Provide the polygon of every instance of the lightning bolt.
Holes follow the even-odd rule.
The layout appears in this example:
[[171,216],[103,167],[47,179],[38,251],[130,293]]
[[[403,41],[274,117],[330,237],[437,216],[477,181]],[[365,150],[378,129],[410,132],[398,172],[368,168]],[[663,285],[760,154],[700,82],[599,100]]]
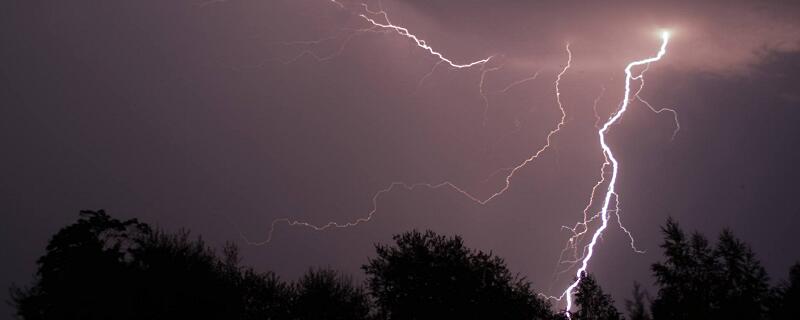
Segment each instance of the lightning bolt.
[[598,113],[598,103],[602,98],[605,93],[606,89],[605,85],[604,85],[599,95],[594,99],[593,104],[593,109],[594,115],[596,120],[594,125],[597,129],[601,129],[599,125],[601,121],[601,117]]
[[[396,189],[400,188],[410,191],[420,188],[435,189],[448,188],[464,196],[476,204],[484,205],[505,193],[510,188],[512,179],[517,172],[540,157],[543,153],[551,147],[553,137],[564,127],[566,120],[566,111],[561,100],[560,83],[564,75],[571,66],[572,54],[568,43],[566,49],[568,58],[566,64],[557,75],[554,84],[557,105],[560,111],[561,116],[557,125],[549,131],[545,139],[545,144],[538,149],[529,157],[512,167],[501,169],[491,175],[495,175],[500,172],[509,172],[505,175],[503,187],[486,198],[481,198],[449,181],[438,183],[417,183],[411,184],[403,182],[393,182],[373,195],[372,200],[372,208],[367,215],[348,222],[341,222],[331,221],[322,225],[288,218],[281,218],[273,220],[271,224],[265,240],[259,242],[251,241],[241,233],[240,236],[250,245],[263,245],[271,242],[277,224],[284,224],[292,226],[306,227],[316,231],[321,231],[333,228],[344,228],[353,227],[371,220],[378,209],[378,201],[384,194],[389,193]],[[538,76],[538,71],[532,78]]]
[[[410,39],[419,47],[436,57],[441,61],[448,64],[450,67],[458,69],[468,68],[486,63],[494,56],[491,56],[478,60],[463,64],[456,63],[431,47],[432,46],[427,45],[426,41],[419,38],[415,35],[409,32],[409,30],[403,27],[392,24],[388,22],[388,18],[385,18],[387,22],[386,24],[377,21],[363,14],[359,14],[357,15],[376,27],[393,30],[398,34]],[[379,11],[380,14],[386,17],[385,11]]]
[[[438,183],[417,183],[393,182],[373,195],[371,210],[364,216],[348,222],[339,222],[333,221],[323,224],[316,224],[309,222],[287,218],[280,218],[272,221],[264,241],[252,241],[240,233],[245,242],[252,245],[264,245],[271,242],[277,225],[284,224],[291,226],[305,227],[317,231],[321,231],[333,228],[348,228],[370,221],[378,209],[379,199],[384,195],[398,189],[404,189],[410,191],[420,188],[435,189],[448,188],[464,196],[476,204],[484,205],[505,193],[510,187],[512,179],[517,172],[540,157],[547,150],[551,147],[553,137],[564,127],[566,119],[566,112],[561,100],[560,81],[571,65],[572,59],[572,52],[568,43],[566,49],[568,58],[566,64],[557,75],[554,84],[557,106],[561,114],[560,119],[555,128],[551,129],[546,136],[545,143],[530,156],[514,166],[500,169],[490,175],[490,177],[506,171],[504,186],[486,198],[481,198],[474,195],[465,189],[449,181]],[[490,72],[498,70],[502,67],[485,67],[494,56],[489,56],[485,58],[466,63],[458,63],[431,47],[427,42],[411,32],[406,28],[392,23],[386,11],[382,10],[371,10],[365,3],[359,4],[364,13],[357,13],[358,17],[369,23],[370,27],[357,30],[347,37],[345,41],[334,54],[326,56],[319,56],[308,50],[284,63],[290,63],[296,61],[304,55],[311,55],[318,61],[329,60],[343,51],[346,44],[356,34],[366,32],[377,32],[376,28],[391,31],[409,39],[417,46],[438,59],[429,73],[420,80],[420,84],[433,73],[437,66],[444,64],[456,69],[460,69],[483,66],[479,84],[480,94],[485,103],[485,111],[489,108],[487,94],[484,90],[484,83],[486,75]],[[538,70],[533,76],[513,82],[498,93],[504,93],[519,85],[537,78],[539,74]],[[316,44],[337,38],[333,36],[317,40],[299,41],[288,42],[284,44]],[[335,0],[329,1],[342,9],[346,9],[347,5]],[[370,18],[367,14],[382,17],[383,22]]]
[[[581,260],[581,266],[576,272],[576,279],[571,285],[566,288],[561,297],[566,297],[566,312],[572,309],[572,294],[574,289],[579,285],[581,277],[586,273],[589,264],[594,254],[594,250],[598,240],[608,226],[609,216],[609,208],[613,197],[614,202],[617,207],[614,211],[619,219],[618,210],[618,195],[615,188],[618,176],[618,162],[606,141],[606,134],[612,125],[616,123],[623,115],[627,110],[631,100],[631,80],[642,80],[643,73],[633,77],[632,70],[635,67],[645,65],[658,61],[666,54],[666,48],[669,41],[669,33],[665,31],[661,34],[662,42],[660,49],[656,56],[632,62],[627,65],[625,69],[625,91],[621,106],[603,125],[598,132],[599,139],[605,160],[603,168],[610,164],[611,170],[611,175],[605,195],[601,211],[599,215],[601,219],[602,223],[595,231],[590,242],[586,247],[586,253]],[[595,185],[596,188],[600,183]]]
[[[566,297],[566,313],[568,317],[573,304],[572,297],[573,291],[579,284],[581,276],[586,273],[594,253],[597,242],[607,228],[613,213],[621,230],[629,237],[631,248],[636,252],[644,252],[637,249],[631,232],[624,227],[620,217],[619,196],[616,191],[619,164],[606,140],[606,135],[612,126],[620,120],[632,101],[637,100],[655,113],[669,112],[673,114],[676,127],[672,137],[674,138],[680,128],[676,110],[668,108],[656,108],[639,96],[644,87],[644,75],[651,63],[658,61],[666,54],[666,48],[669,41],[669,32],[662,32],[662,45],[656,56],[631,62],[625,67],[624,97],[617,110],[600,126],[601,119],[596,106],[606,90],[605,86],[594,101],[593,108],[596,120],[595,126],[598,130],[599,141],[604,159],[599,178],[591,190],[588,202],[583,211],[583,220],[570,227],[564,226],[571,234],[558,260],[558,265],[569,264],[560,274],[568,271],[576,265],[580,265],[575,274],[576,278],[558,297],[547,297],[560,301]],[[505,193],[510,187],[516,173],[533,162],[552,146],[553,137],[565,126],[566,112],[561,97],[560,82],[571,66],[573,55],[568,42],[565,49],[568,59],[554,80],[555,101],[561,115],[558,123],[546,135],[544,144],[529,156],[514,166],[500,169],[491,174],[487,180],[504,172],[504,185],[487,197],[478,197],[449,181],[437,183],[417,183],[393,182],[372,195],[372,209],[364,216],[348,222],[331,221],[322,225],[289,218],[280,218],[272,221],[265,240],[258,242],[251,241],[239,233],[248,244],[263,245],[271,242],[277,226],[282,224],[308,228],[319,231],[335,228],[348,228],[370,221],[376,214],[381,197],[398,189],[410,191],[421,188],[430,189],[449,189],[480,205],[484,205]],[[503,66],[490,67],[486,66],[496,55],[468,62],[457,62],[435,49],[419,36],[411,32],[408,28],[392,23],[387,12],[382,9],[373,10],[364,3],[353,6],[334,0],[328,0],[340,9],[349,10],[366,23],[367,27],[351,31],[333,54],[321,56],[307,49],[285,63],[292,63],[309,54],[319,62],[331,59],[343,52],[348,42],[356,36],[365,33],[392,33],[406,38],[417,47],[438,60],[419,81],[418,87],[435,72],[440,65],[446,65],[453,69],[465,69],[481,66],[479,92],[484,104],[484,126],[489,108],[489,94],[502,94],[523,83],[534,80],[539,76],[539,71],[529,77],[513,82],[501,90],[492,92],[486,91],[484,85],[488,73],[500,70]],[[313,45],[340,38],[336,35],[317,40],[290,42],[286,45]],[[596,196],[603,185],[607,185],[600,212],[590,213],[596,202]],[[601,223],[593,233],[589,242],[579,254],[579,245],[589,233],[590,225],[599,219]],[[630,88],[633,80],[639,81],[639,87],[635,92]],[[641,66],[645,68],[634,76],[633,69]],[[570,251],[572,256],[568,261],[564,258]]]
[[[381,9],[377,10],[373,10],[365,3],[360,3],[355,7],[360,7],[363,12],[358,12],[354,14],[370,25],[366,28],[356,29],[346,36],[344,40],[336,51],[329,55],[321,56],[310,50],[305,50],[291,59],[283,61],[284,64],[289,64],[294,62],[305,56],[310,56],[319,62],[327,61],[341,54],[344,50],[349,41],[358,35],[371,32],[393,32],[408,39],[419,48],[438,59],[438,61],[433,67],[429,73],[420,80],[420,84],[429,76],[434,72],[437,66],[443,63],[454,69],[464,69],[486,64],[495,56],[490,56],[480,59],[464,63],[459,63],[447,57],[442,53],[436,50],[425,41],[405,27],[398,25],[392,23],[387,12]],[[312,45],[339,38],[339,36],[330,36],[325,38],[314,40],[284,42],[285,45]],[[328,0],[342,10],[348,10],[348,6],[341,2],[336,0]],[[380,17],[380,21],[370,16]]]

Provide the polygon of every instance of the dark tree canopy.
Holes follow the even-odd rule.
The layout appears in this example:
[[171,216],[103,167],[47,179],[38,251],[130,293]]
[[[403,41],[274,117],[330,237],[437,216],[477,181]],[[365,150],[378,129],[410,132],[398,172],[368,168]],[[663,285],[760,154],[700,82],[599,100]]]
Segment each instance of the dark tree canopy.
[[62,229],[52,237],[46,248],[46,254],[37,261],[39,267],[35,284],[29,289],[12,289],[12,299],[17,307],[18,315],[26,319],[69,319],[134,318],[120,316],[131,315],[136,311],[134,297],[129,293],[130,288],[136,284],[134,271],[128,263],[131,259],[131,250],[138,248],[137,237],[151,232],[149,227],[135,220],[121,221],[111,218],[103,212],[82,211],[80,219],[75,223]]
[[734,237],[730,231],[724,231],[720,236],[716,247],[712,248],[704,236],[697,232],[688,238],[673,219],[668,219],[667,223],[662,229],[665,235],[665,241],[662,245],[665,251],[665,261],[654,264],[652,268],[659,287],[658,296],[652,304],[653,318],[657,320],[664,319],[762,319],[766,317],[766,309],[769,299],[768,279],[765,271],[750,248],[743,242]]
[[784,280],[775,290],[774,300],[771,306],[771,310],[770,315],[771,319],[780,320],[800,319],[800,263],[796,263],[791,267],[788,280]]
[[50,240],[45,255],[38,260],[39,270],[31,288],[12,288],[12,299],[17,308],[17,315],[24,319],[179,319],[183,318],[250,319],[287,319],[290,297],[288,288],[271,273],[259,273],[237,266],[236,252],[232,247],[226,250],[226,260],[221,260],[200,239],[190,240],[187,232],[172,234],[154,231],[148,226],[135,220],[121,221],[112,218],[102,211],[83,211],[77,222],[62,229]]
[[535,295],[528,282],[510,273],[502,259],[493,255],[468,249],[461,238],[440,236],[431,231],[423,233],[412,231],[394,237],[395,245],[376,245],[377,257],[369,260],[363,267],[368,277],[368,284],[383,317],[387,319],[545,319],[553,316],[547,303]]
[[286,319],[290,319],[292,294],[289,286],[281,281],[274,273],[270,272],[262,273],[256,272],[249,268],[243,268],[239,276],[235,278],[239,290],[239,294],[242,298],[241,303],[242,310],[241,319],[251,320],[262,319],[269,319],[273,320]]
[[621,320],[621,315],[614,305],[614,301],[610,295],[604,293],[599,285],[598,285],[594,276],[583,274],[574,293],[576,306],[578,307],[578,311],[573,314],[572,318],[576,320]]
[[699,234],[694,234],[691,238],[687,238],[685,234],[671,218],[662,229],[665,236],[665,242],[661,246],[664,250],[666,261],[654,264],[652,267],[657,283],[660,287],[657,297],[653,303],[652,310],[655,319],[689,319],[695,316],[701,318],[708,318],[712,313],[713,306],[709,304],[712,298],[713,285],[717,281],[711,277],[719,268],[717,261],[712,258],[707,240]]
[[295,299],[293,303],[293,319],[304,320],[349,320],[370,319],[370,305],[368,296],[362,288],[354,285],[351,279],[342,275],[332,269],[323,269],[315,270],[311,269],[294,285]]
[[722,317],[727,319],[738,318],[756,319],[765,318],[770,295],[769,279],[765,270],[761,265],[754,253],[748,245],[735,237],[730,230],[724,230],[719,237],[717,247],[713,254],[723,267],[719,270],[721,276],[717,298],[720,302],[719,308]]
[[234,266],[221,262],[212,250],[208,248],[202,240],[190,240],[188,233],[168,234],[160,232],[155,232],[140,239],[141,245],[133,251],[134,258],[130,266],[135,270],[137,283],[134,287],[130,288],[138,297],[136,303],[143,318],[156,318],[161,317],[180,318],[187,317],[196,318],[201,317],[221,318],[227,316],[238,318],[242,308],[243,297],[239,296],[238,284],[240,275]]
[[[61,229],[50,239],[44,255],[37,261],[38,269],[32,284],[26,288],[11,287],[11,296],[18,318],[30,320],[69,319],[214,319],[323,320],[532,319],[564,319],[566,315],[553,313],[548,302],[537,296],[525,279],[511,273],[502,259],[492,254],[466,248],[462,238],[441,236],[431,231],[413,231],[394,236],[392,245],[376,245],[377,255],[361,268],[366,272],[366,288],[339,272],[329,269],[311,269],[294,283],[282,282],[273,272],[260,272],[241,266],[237,248],[232,245],[224,246],[221,257],[199,238],[190,238],[188,231],[166,234],[134,219],[123,221],[114,219],[102,211],[82,211],[78,221]],[[659,292],[650,305],[651,316],[645,303],[650,298],[634,283],[633,300],[625,303],[631,320],[731,319],[800,320],[800,264],[793,265],[787,279],[774,288],[769,287],[767,274],[750,247],[727,230],[723,231],[714,246],[699,232],[687,236],[674,220],[668,219],[664,228],[664,261],[651,265]],[[593,276],[584,274],[574,292],[576,311],[570,315],[576,320],[617,320],[622,318],[610,295],[604,293]]]

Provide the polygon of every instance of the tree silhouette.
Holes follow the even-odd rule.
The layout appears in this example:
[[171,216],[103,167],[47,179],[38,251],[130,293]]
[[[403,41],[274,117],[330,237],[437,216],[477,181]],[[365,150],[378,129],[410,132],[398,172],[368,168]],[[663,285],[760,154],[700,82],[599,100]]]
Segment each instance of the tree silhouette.
[[[241,266],[237,248],[230,244],[224,247],[220,257],[201,238],[191,238],[188,231],[173,233],[158,231],[134,219],[123,221],[112,218],[102,211],[82,211],[76,222],[61,229],[50,239],[44,255],[37,261],[38,269],[32,285],[25,288],[11,287],[11,298],[20,319],[196,319],[345,320],[376,319],[397,320],[452,319],[564,319],[565,315],[552,313],[549,303],[537,296],[525,279],[511,273],[502,259],[492,254],[466,248],[460,236],[446,237],[430,231],[413,231],[394,236],[392,245],[376,245],[377,255],[361,268],[366,272],[368,291],[345,276],[331,269],[311,269],[296,282],[288,285],[271,272],[260,272]],[[750,247],[727,230],[722,231],[714,247],[698,232],[688,237],[674,220],[668,219],[662,230],[664,234],[664,261],[651,265],[659,292],[651,305],[652,319],[764,319],[777,320],[800,319],[800,262],[791,268],[788,279],[773,289],[769,288],[767,274]],[[584,274],[575,292],[576,312],[572,315],[575,320],[616,320],[621,318],[612,298],[602,290],[593,276]],[[635,282],[632,301],[625,302],[631,320],[650,320],[645,303],[647,296]]]
[[369,319],[370,306],[368,297],[362,288],[355,286],[350,278],[346,277],[331,269],[323,269],[315,270],[311,269],[294,285],[295,297],[293,304],[293,319],[304,320],[350,320]]
[[719,301],[720,317],[728,319],[738,318],[749,319],[759,319],[765,317],[770,291],[767,274],[749,246],[734,236],[731,231],[726,229],[721,234],[714,254],[721,265],[721,277],[716,297]]
[[209,249],[201,239],[191,240],[187,231],[182,231],[176,234],[169,234],[161,232],[154,232],[139,240],[140,245],[133,250],[133,265],[137,271],[137,284],[135,288],[139,297],[140,310],[142,318],[222,318],[229,317],[238,318],[241,305],[235,280],[229,272],[229,266],[219,260],[211,249]]
[[227,247],[225,260],[221,260],[200,239],[192,240],[185,231],[173,234],[154,231],[147,225],[134,220],[120,221],[112,218],[102,211],[82,211],[79,221],[60,230],[49,242],[45,255],[38,260],[39,269],[31,288],[11,288],[12,302],[16,307],[18,316],[23,319],[155,319],[178,318],[259,319],[289,319],[290,290],[271,273],[257,273],[250,269],[239,267],[235,248]]
[[630,320],[651,320],[650,314],[648,313],[646,304],[645,303],[645,299],[649,300],[649,297],[646,292],[642,291],[641,286],[638,282],[634,282],[632,296],[633,294],[633,300],[626,300],[626,308],[628,312],[628,316]]
[[764,318],[769,295],[766,273],[750,248],[743,242],[734,237],[730,231],[722,231],[716,248],[712,249],[705,237],[696,232],[688,239],[675,221],[670,218],[662,229],[665,235],[665,241],[662,245],[665,251],[665,262],[655,263],[652,267],[659,288],[658,296],[652,304],[653,319],[725,319],[729,318],[758,319]]
[[770,319],[781,320],[800,319],[800,263],[796,263],[790,268],[789,275],[789,279],[782,281],[775,290],[775,298],[770,309]]
[[710,318],[713,313],[712,297],[720,276],[716,271],[719,267],[711,252],[707,240],[701,235],[695,232],[689,240],[675,221],[670,218],[662,229],[665,236],[665,241],[661,246],[664,250],[666,261],[657,263],[652,266],[656,281],[660,287],[658,294],[651,307],[654,319],[685,319]]
[[131,258],[129,249],[134,248],[138,245],[135,240],[138,235],[150,233],[150,227],[135,220],[120,221],[113,219],[102,210],[97,212],[89,211],[81,211],[80,218],[76,223],[62,229],[51,238],[46,248],[46,254],[37,261],[39,267],[34,285],[29,289],[12,288],[12,300],[17,308],[17,315],[25,319],[127,319],[135,312],[135,297],[127,291],[135,285],[134,272],[127,263]]
[[376,245],[377,257],[370,260],[363,268],[368,278],[368,285],[378,306],[381,317],[389,319],[545,319],[553,317],[546,302],[538,298],[525,280],[511,274],[503,260],[491,254],[471,250],[465,247],[462,239],[457,236],[449,238],[427,231],[423,233],[413,231],[394,236],[395,245]]
[[621,319],[621,315],[614,305],[614,301],[610,295],[604,293],[592,275],[588,275],[583,274],[575,291],[575,301],[579,310],[573,314],[573,319],[578,320],[617,320]]
[[278,320],[281,319],[291,319],[291,308],[292,292],[287,284],[282,282],[274,273],[270,272],[262,273],[256,272],[249,268],[245,268],[240,274],[238,285],[242,299],[242,310],[241,319],[247,320],[266,319]]

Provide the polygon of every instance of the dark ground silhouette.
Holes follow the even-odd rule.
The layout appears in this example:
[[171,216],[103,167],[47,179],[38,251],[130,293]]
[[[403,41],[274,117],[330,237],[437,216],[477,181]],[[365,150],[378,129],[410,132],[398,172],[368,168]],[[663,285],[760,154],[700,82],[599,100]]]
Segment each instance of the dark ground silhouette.
[[367,275],[369,288],[377,303],[380,319],[548,319],[555,317],[548,304],[533,291],[530,283],[510,272],[501,258],[465,247],[462,239],[457,236],[449,238],[428,231],[423,233],[412,231],[394,237],[395,245],[376,245],[377,257],[371,259],[363,268]]
[[[187,230],[168,234],[136,220],[120,221],[101,211],[82,211],[77,222],[63,228],[50,239],[44,255],[37,261],[38,267],[34,281],[29,287],[11,287],[11,302],[19,319],[316,319],[566,319],[566,315],[538,296],[529,282],[508,270],[503,258],[466,247],[459,236],[447,237],[428,231],[412,231],[394,236],[394,244],[376,244],[376,254],[362,268],[367,276],[364,284],[354,283],[350,277],[330,269],[311,269],[297,281],[287,283],[271,272],[258,272],[249,267],[241,266],[237,248],[229,243],[219,256],[199,238],[192,238]],[[664,226],[664,261],[653,264],[652,269],[658,291],[654,300],[635,283],[633,297],[625,303],[630,319],[800,319],[800,263],[791,268],[788,279],[771,288],[767,275],[751,248],[726,229],[713,247],[703,235],[696,233],[688,235],[670,218]],[[594,276],[585,274],[575,292],[575,309],[570,317],[577,320],[614,320],[623,318],[610,295],[604,293]]]

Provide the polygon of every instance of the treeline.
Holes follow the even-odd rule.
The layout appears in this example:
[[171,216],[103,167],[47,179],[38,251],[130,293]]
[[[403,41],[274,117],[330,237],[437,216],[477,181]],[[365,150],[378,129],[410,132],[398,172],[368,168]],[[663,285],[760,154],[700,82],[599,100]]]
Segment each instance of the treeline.
[[[293,319],[348,319],[568,319],[623,319],[612,297],[604,292],[591,275],[584,276],[575,292],[575,308],[569,316],[538,295],[527,280],[509,271],[503,259],[492,254],[467,248],[459,236],[447,237],[430,232],[411,231],[395,236],[392,244],[377,244],[375,254],[362,267],[366,281],[357,284],[349,277],[331,269],[310,269],[297,281],[284,281],[271,272],[259,272],[241,265],[236,246],[227,244],[219,255],[199,238],[191,238],[188,232],[165,233],[136,220],[119,221],[101,211],[82,211],[78,221],[62,229],[51,238],[42,257],[37,261],[38,267],[34,281],[29,287],[11,287],[11,301],[20,319]],[[800,265],[793,266],[788,280],[771,288],[766,273],[750,248],[725,230],[714,247],[698,232],[687,236],[672,219],[664,227],[664,260],[651,266],[659,292],[653,300],[635,284],[633,298],[625,303],[629,319],[800,319]]]

